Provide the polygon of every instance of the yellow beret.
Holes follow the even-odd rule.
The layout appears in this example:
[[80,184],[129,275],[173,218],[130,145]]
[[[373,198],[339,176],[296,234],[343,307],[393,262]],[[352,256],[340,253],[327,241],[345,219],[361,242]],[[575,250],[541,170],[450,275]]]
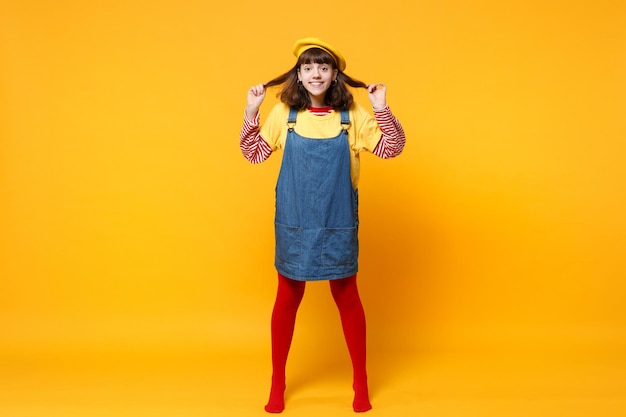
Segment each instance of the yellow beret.
[[338,70],[344,71],[346,67],[346,62],[344,58],[337,49],[325,42],[319,39],[312,37],[308,37],[296,41],[293,47],[293,53],[298,59],[302,53],[307,50],[313,48],[318,48],[323,50],[333,56],[337,64]]

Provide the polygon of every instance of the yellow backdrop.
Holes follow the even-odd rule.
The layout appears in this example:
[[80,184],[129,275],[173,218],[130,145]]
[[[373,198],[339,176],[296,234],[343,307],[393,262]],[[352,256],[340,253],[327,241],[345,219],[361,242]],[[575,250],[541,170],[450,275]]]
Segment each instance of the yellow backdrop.
[[[98,382],[83,402],[56,404],[52,398],[64,389],[81,386],[77,368],[118,366],[111,380],[136,361],[176,368],[182,357],[218,357],[193,378],[201,381],[229,373],[227,363],[239,363],[238,375],[250,385],[241,415],[253,415],[262,404],[269,376],[269,321],[275,288],[273,261],[273,191],[281,156],[277,154],[261,165],[250,165],[239,152],[238,137],[248,87],[283,73],[292,66],[291,45],[300,37],[317,36],[336,46],[347,57],[347,73],[362,81],[387,83],[389,104],[407,132],[407,146],[400,158],[382,161],[371,155],[362,156],[360,288],[368,320],[370,362],[380,404],[385,404],[385,390],[395,391],[393,370],[428,373],[427,358],[407,367],[393,355],[435,352],[553,352],[556,358],[575,349],[592,357],[613,358],[611,382],[624,373],[626,244],[626,7],[622,1],[346,1],[337,3],[156,1],[2,1],[0,11],[0,353],[6,377],[0,384],[12,393],[0,397],[0,415],[65,415],[67,404],[85,407],[78,415],[113,415],[94,407]],[[310,285],[301,309],[290,365],[302,388],[324,360],[319,352],[341,352],[336,363],[347,362],[338,317],[325,283]],[[226,403],[216,412],[198,396],[194,412],[162,404],[163,415],[235,414]],[[138,415],[128,393],[115,415]],[[273,90],[261,109],[264,115],[276,100]],[[520,366],[519,360],[507,356],[501,366]],[[624,401],[612,384],[610,402]],[[240,365],[251,352],[260,353],[249,365]],[[242,388],[239,378],[221,389]],[[355,92],[358,101],[369,104],[363,92]],[[608,381],[597,373],[594,381]]]

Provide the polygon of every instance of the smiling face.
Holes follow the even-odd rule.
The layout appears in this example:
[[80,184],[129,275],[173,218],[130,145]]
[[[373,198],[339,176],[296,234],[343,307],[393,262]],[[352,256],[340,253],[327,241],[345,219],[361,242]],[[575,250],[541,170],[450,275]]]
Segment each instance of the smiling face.
[[333,58],[324,51],[317,49],[314,49],[304,52],[300,58],[300,64],[297,71],[298,79],[309,94],[312,106],[317,107],[323,107],[325,103],[324,99],[327,91],[332,86],[332,82],[336,79],[338,72],[334,65]]
[[327,91],[336,77],[338,71],[328,64],[322,64],[312,63],[301,65],[298,71],[298,78],[302,83],[303,87],[307,90],[311,99],[312,106],[316,107],[320,107],[324,106],[324,98]]

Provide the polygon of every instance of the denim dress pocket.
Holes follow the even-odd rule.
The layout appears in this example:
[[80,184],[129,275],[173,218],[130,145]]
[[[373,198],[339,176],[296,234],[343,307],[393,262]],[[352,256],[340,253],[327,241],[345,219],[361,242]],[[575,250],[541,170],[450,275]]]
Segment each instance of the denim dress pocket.
[[355,264],[358,254],[358,227],[352,227],[350,228],[328,228],[324,229],[324,234],[322,248],[322,265],[327,266],[334,266]]
[[276,261],[282,263],[296,265],[300,262],[301,248],[301,228],[297,227],[287,226],[279,223],[275,223],[276,251]]

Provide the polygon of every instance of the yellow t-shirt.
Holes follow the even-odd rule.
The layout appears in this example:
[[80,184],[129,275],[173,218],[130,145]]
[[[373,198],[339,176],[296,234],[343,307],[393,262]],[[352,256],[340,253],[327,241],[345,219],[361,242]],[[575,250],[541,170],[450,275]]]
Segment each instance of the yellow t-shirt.
[[[360,163],[359,156],[362,151],[373,152],[382,136],[380,128],[373,115],[368,112],[364,107],[357,103],[353,103],[349,110],[350,120],[350,126],[348,130],[348,137],[351,159],[351,175],[353,186],[356,190],[358,185],[360,173]],[[340,111],[334,109],[331,113],[324,115],[316,115],[307,110],[298,112],[295,130],[299,135],[309,138],[322,140],[336,137],[342,129]],[[261,128],[261,135],[273,151],[284,148],[287,134],[287,123],[289,112],[289,106],[283,103],[279,103],[272,108]]]

